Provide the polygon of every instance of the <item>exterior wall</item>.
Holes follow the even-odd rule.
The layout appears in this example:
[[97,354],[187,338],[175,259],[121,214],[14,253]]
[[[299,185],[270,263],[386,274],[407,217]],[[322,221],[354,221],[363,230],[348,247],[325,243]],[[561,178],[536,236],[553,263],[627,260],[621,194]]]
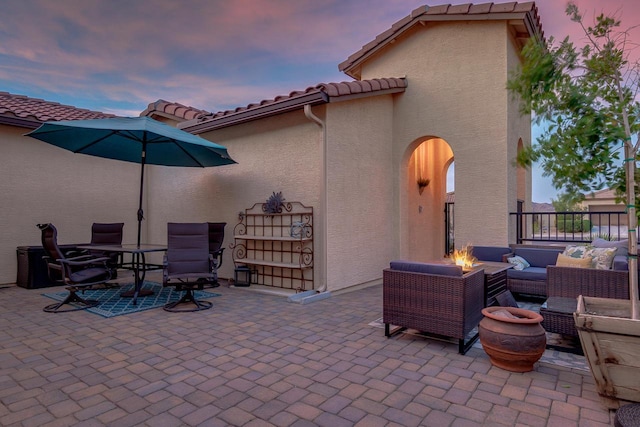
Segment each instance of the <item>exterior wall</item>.
[[[224,247],[229,248],[239,212],[265,200],[274,192],[281,191],[288,201],[297,201],[314,208],[314,279],[316,289],[326,284],[330,291],[379,281],[388,261],[398,258],[424,260],[443,256],[446,168],[453,152],[456,166],[455,241],[458,248],[467,243],[504,245],[512,241],[509,213],[516,210],[518,186],[514,161],[519,138],[530,144],[530,122],[520,117],[505,88],[508,68],[517,64],[517,54],[511,43],[505,21],[431,23],[414,28],[366,62],[362,71],[362,79],[406,75],[409,85],[403,94],[368,97],[314,107],[312,112],[326,122],[324,129],[308,119],[300,110],[201,134],[205,138],[226,146],[238,164],[204,169],[147,166],[143,240],[152,243],[166,243],[166,222],[199,221],[227,222]],[[88,242],[91,223],[125,221],[125,241],[135,241],[140,165],[74,154],[23,136],[26,130],[0,126],[3,153],[0,186],[2,197],[0,231],[4,237],[0,250],[0,284],[16,280],[15,246],[39,244],[38,222],[53,222],[60,230],[60,243]],[[419,197],[411,158],[414,150],[424,141],[434,147],[430,186]],[[231,251],[227,249],[220,277],[233,277]],[[525,185],[530,195],[530,171]],[[326,167],[323,161],[326,142]]]
[[443,251],[429,238],[430,230],[412,230],[408,205],[408,192],[416,190],[403,184],[408,168],[408,161],[415,141],[431,136],[444,139],[453,149],[456,167],[455,184],[456,199],[455,218],[455,239],[457,247],[468,243],[483,244],[504,244],[509,242],[508,220],[510,208],[516,204],[515,169],[512,164],[516,152],[506,148],[511,141],[515,148],[517,139],[507,123],[513,119],[507,106],[509,96],[505,88],[509,52],[507,23],[496,21],[481,22],[463,22],[429,23],[425,26],[418,26],[401,36],[392,44],[373,57],[363,66],[362,79],[368,79],[385,76],[407,76],[408,88],[404,95],[398,97],[394,114],[393,152],[394,164],[399,165],[394,178],[394,184],[400,191],[395,201],[398,214],[394,215],[400,231],[397,242],[400,256],[410,257],[409,236],[421,233],[425,245],[432,245],[434,255]]
[[59,231],[59,242],[63,244],[89,242],[91,235],[92,222],[125,222],[124,237],[125,241],[135,241],[137,232],[136,212],[138,204],[140,165],[76,154],[25,136],[29,129],[0,125],[0,201],[0,275],[0,283],[15,283],[17,274],[16,247],[23,246],[40,245],[40,232],[36,227],[37,223],[53,223]]
[[[256,204],[265,202],[272,193],[281,191],[286,201],[297,201],[314,208],[314,280],[316,289],[320,286],[322,269],[321,250],[323,230],[322,226],[320,189],[321,181],[322,133],[320,127],[308,120],[301,110],[205,133],[199,136],[225,146],[231,156],[238,164],[208,169],[204,169],[202,174],[195,176],[184,170],[171,171],[167,168],[153,170],[153,178],[157,185],[151,190],[150,207],[163,213],[153,219],[151,234],[162,242],[166,237],[166,222],[174,220],[179,216],[186,215],[197,221],[227,222],[225,233],[223,266],[219,271],[219,276],[224,278],[233,277],[233,263],[229,244],[233,243],[233,230],[238,221],[238,213]],[[168,189],[176,198],[170,201],[170,209],[163,212],[163,207],[168,203],[163,193]]]
[[[519,144],[524,148],[530,146],[532,142],[531,129],[531,116],[520,114],[519,100],[514,98],[511,94],[507,93],[505,101],[508,111],[507,127],[508,131],[506,148],[508,173],[507,208],[509,212],[517,212],[517,203],[519,198],[524,201],[524,211],[533,211],[532,198],[532,173],[531,168],[518,167],[514,162],[518,154]],[[508,63],[505,72],[505,84],[508,77],[508,73],[521,65],[521,59],[512,37],[505,35],[507,43]],[[515,243],[517,238],[516,221],[515,216],[510,215],[504,225],[508,232],[507,240],[499,243]]]
[[[322,235],[319,213],[319,192],[322,131],[299,111],[201,136],[226,146],[230,154],[239,164],[208,168],[187,168],[147,165],[145,177],[144,206],[145,219],[142,224],[142,241],[150,243],[166,244],[166,222],[227,222],[224,247],[233,242],[233,229],[238,221],[238,213],[254,204],[263,202],[274,192],[282,191],[286,199],[314,207],[314,226],[316,237]],[[90,231],[92,222],[125,222],[123,242],[135,242],[137,237],[137,211],[141,165],[76,154],[24,136],[28,129],[0,125],[0,140],[3,155],[0,161],[0,193],[3,202],[0,206],[0,232],[3,237],[0,247],[0,283],[14,283],[17,275],[16,246],[40,245],[40,233],[34,224],[51,222],[59,229],[59,243],[84,243],[90,241]],[[230,250],[226,249],[219,276],[223,278],[234,277]],[[317,262],[315,282],[319,287],[322,262]],[[161,262],[161,254],[149,257],[150,262]],[[314,242],[317,257],[319,241]]]
[[381,280],[382,272],[394,255],[392,242],[396,231],[393,227],[394,205],[393,167],[391,142],[393,125],[392,120],[393,99],[389,96],[379,96],[359,100],[329,104],[327,111],[327,133],[328,203],[327,276],[328,289],[333,291],[356,285],[365,284]]

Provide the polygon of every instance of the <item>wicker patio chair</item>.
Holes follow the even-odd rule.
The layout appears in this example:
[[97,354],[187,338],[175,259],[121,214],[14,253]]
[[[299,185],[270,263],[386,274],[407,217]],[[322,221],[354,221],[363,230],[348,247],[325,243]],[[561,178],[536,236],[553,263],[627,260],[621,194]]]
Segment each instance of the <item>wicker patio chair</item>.
[[[453,276],[405,271],[390,268],[383,270],[383,321],[385,325],[385,335],[389,337],[408,328],[438,337],[453,338],[457,340],[459,353],[465,354],[478,338],[477,332],[470,337],[472,331],[476,328],[483,316],[481,311],[484,307],[484,271],[480,269],[460,276]],[[391,332],[391,325],[398,326]]]
[[[95,246],[106,245],[121,245],[123,238],[123,231],[124,223],[93,223],[91,231],[91,245]],[[107,266],[112,269],[112,278],[116,278],[118,269],[122,264],[122,253],[108,253],[103,251],[93,250],[89,250],[90,254],[97,257],[108,257],[109,259]]]
[[202,290],[205,283],[213,280],[213,257],[209,251],[209,227],[207,223],[167,223],[168,246],[163,262],[163,286],[175,286],[178,291],[184,291],[182,298],[178,301],[166,303],[163,310],[177,312],[206,310],[212,307],[212,302],[196,299],[194,292],[197,289]]
[[41,231],[41,241],[46,254],[45,258],[50,279],[65,285],[69,293],[63,301],[47,305],[43,310],[54,313],[81,310],[97,306],[100,303],[96,300],[82,298],[78,293],[99,284],[104,284],[112,278],[112,273],[106,264],[109,258],[105,257],[95,257],[89,254],[72,257],[69,257],[62,252],[57,242],[57,228],[52,224],[36,224]]

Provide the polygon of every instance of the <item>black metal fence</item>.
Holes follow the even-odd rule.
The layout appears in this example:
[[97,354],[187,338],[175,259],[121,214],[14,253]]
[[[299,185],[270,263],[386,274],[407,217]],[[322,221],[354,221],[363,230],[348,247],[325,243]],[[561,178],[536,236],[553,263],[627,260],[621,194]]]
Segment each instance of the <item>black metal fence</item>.
[[528,242],[578,242],[582,243],[589,242],[598,237],[608,240],[622,240],[628,237],[627,214],[624,212],[517,212],[509,214],[515,216],[517,244]]

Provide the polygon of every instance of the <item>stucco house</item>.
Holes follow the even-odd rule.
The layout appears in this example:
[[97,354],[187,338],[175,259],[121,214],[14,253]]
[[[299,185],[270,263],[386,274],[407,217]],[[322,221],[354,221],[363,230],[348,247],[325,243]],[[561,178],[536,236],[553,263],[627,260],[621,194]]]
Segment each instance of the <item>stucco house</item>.
[[[237,165],[198,170],[150,166],[146,178],[144,239],[152,243],[165,242],[168,221],[227,221],[226,247],[233,242],[233,228],[240,212],[280,191],[288,201],[298,201],[314,209],[313,288],[334,291],[381,282],[382,270],[393,259],[429,260],[443,258],[446,242],[445,213],[447,168],[455,160],[455,244],[502,245],[514,242],[515,228],[510,213],[531,207],[531,172],[513,165],[518,150],[531,143],[531,118],[520,115],[517,103],[504,88],[509,72],[520,64],[519,52],[528,38],[543,35],[535,2],[419,7],[338,65],[354,81],[323,84],[232,110],[215,113],[160,100],[152,104],[142,113],[226,146]],[[91,222],[125,221],[125,240],[134,240],[138,165],[72,154],[22,135],[39,122],[59,118],[30,115],[28,123],[15,119],[21,115],[0,95],[0,142],[3,149],[0,191],[5,202],[1,204],[0,284],[15,281],[15,246],[39,244],[38,222],[54,222],[64,242],[88,241]],[[233,263],[227,261],[220,272],[221,277],[233,277]],[[429,185],[419,192],[418,179],[429,179]]]

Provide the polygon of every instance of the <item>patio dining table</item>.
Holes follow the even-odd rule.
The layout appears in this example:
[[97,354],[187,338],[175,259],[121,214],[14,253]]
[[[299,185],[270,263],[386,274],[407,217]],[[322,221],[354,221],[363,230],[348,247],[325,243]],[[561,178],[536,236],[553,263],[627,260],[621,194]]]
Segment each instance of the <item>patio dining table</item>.
[[78,245],[77,248],[97,251],[126,254],[131,254],[131,259],[130,263],[123,263],[123,268],[127,268],[132,270],[134,274],[134,288],[133,292],[123,292],[121,296],[129,296],[133,297],[133,304],[137,305],[137,297],[152,294],[152,291],[144,291],[141,289],[147,271],[160,268],[160,266],[146,263],[146,254],[156,252],[166,252],[167,245],[143,244],[123,244],[121,245]]

